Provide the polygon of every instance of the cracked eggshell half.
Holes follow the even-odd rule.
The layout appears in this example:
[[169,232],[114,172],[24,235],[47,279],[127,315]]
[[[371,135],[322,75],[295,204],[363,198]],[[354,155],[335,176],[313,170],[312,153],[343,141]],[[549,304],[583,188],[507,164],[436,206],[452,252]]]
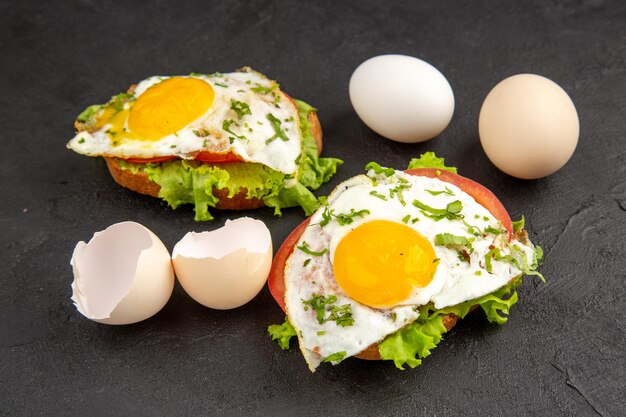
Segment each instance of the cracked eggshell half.
[[97,322],[116,325],[136,323],[152,316],[162,309],[172,294],[174,283],[174,273],[169,252],[159,238],[147,228],[135,222],[122,222],[113,225],[102,231],[96,232],[89,242],[79,242],[74,250],[71,261],[74,275],[72,300],[79,312],[88,318]]
[[189,232],[175,245],[172,258],[176,275],[183,288],[192,298],[204,306],[216,309],[230,309],[238,307],[252,300],[264,286],[270,271],[273,251],[270,231],[262,221],[244,217],[232,221],[227,220],[223,227],[212,231],[199,233]]

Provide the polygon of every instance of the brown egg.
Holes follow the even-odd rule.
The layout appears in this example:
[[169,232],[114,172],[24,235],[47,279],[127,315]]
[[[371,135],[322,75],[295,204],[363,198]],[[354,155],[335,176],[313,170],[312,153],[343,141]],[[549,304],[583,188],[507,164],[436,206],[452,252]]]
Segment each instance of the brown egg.
[[512,176],[524,179],[535,179],[545,177],[554,173],[563,167],[571,157],[577,145],[579,134],[579,122],[576,108],[568,95],[559,85],[544,77],[532,74],[519,74],[503,80],[492,89],[485,99],[480,112],[479,121],[479,134],[482,146],[489,159],[502,171]]

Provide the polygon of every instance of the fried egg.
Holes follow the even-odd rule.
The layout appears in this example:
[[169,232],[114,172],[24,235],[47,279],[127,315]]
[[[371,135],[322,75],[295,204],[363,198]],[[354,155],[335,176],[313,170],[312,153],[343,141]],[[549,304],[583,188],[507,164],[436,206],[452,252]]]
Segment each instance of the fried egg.
[[174,156],[184,159],[194,159],[201,151],[221,154],[234,153],[244,161],[260,163],[286,174],[293,174],[297,169],[296,159],[301,155],[302,142],[297,108],[292,100],[280,91],[278,84],[257,72],[247,69],[242,72],[209,75],[195,74],[187,76],[157,76],[142,80],[131,92],[113,97],[109,103],[88,108],[86,116],[81,121],[88,120],[88,129],[80,132],[67,144],[68,148],[85,155],[111,157],[148,159],[158,157]]
[[[410,175],[397,170],[388,176],[371,171],[342,183],[331,193],[326,204],[313,215],[285,267],[285,299],[288,316],[297,333],[301,350],[312,371],[324,360],[334,362],[355,355],[415,320],[419,315],[417,307],[429,303],[439,309],[483,296],[497,290],[522,273],[520,266],[532,259],[532,244],[508,239],[507,233],[500,222],[486,209],[458,187],[438,179]],[[497,257],[490,256],[495,248],[499,251]]]

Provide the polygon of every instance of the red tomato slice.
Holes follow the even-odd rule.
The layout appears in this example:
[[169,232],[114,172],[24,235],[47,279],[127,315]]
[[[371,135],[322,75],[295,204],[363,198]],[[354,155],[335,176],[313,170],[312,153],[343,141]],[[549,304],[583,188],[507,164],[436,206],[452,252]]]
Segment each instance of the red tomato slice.
[[[233,153],[213,153],[204,151],[199,153],[198,153],[194,159],[203,162],[219,163],[236,162],[242,162],[243,160],[237,155]],[[178,157],[171,155],[173,156],[163,156],[151,158],[131,158],[125,159],[127,162],[140,164],[149,163],[156,163],[168,161]]]
[[[457,186],[472,197],[502,223],[503,227],[509,232],[509,241],[513,235],[512,223],[507,211],[501,203],[493,193],[485,187],[474,181],[456,174],[444,170],[432,168],[419,168],[405,171],[409,174],[439,179]],[[310,222],[310,217],[304,221],[290,233],[278,250],[272,264],[268,279],[268,285],[270,292],[283,311],[285,311],[285,306],[284,295],[285,291],[284,274],[285,265],[297,242]]]
[[214,153],[206,151],[201,151],[203,152],[198,153],[194,159],[203,162],[221,163],[230,162],[242,162],[243,160],[237,155],[231,152],[227,153]]
[[143,164],[148,163],[156,163],[163,162],[174,159],[177,157],[175,156],[160,156],[162,157],[146,158],[129,158],[124,160],[131,163]]
[[272,295],[283,311],[285,311],[284,292],[285,294],[284,271],[287,260],[293,251],[295,245],[310,222],[310,218],[309,217],[291,232],[282,244],[273,260],[268,279],[268,286]]

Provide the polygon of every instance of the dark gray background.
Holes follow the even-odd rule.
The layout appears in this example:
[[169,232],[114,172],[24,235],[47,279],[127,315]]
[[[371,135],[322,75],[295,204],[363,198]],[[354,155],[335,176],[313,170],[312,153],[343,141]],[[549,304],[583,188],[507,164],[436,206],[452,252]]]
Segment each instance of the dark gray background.
[[[376,415],[607,415],[624,415],[626,384],[625,346],[626,210],[626,3],[619,1],[478,2],[474,1],[400,2],[207,1],[105,2],[91,0],[48,2],[31,1],[0,3],[0,39],[2,74],[0,78],[0,190],[0,413],[8,415]],[[318,107],[325,134],[324,155],[344,158],[346,162],[320,195],[361,170],[371,160],[402,169],[413,155],[432,149],[466,175],[494,190],[515,219],[525,213],[532,240],[546,248],[545,284],[527,278],[508,324],[498,328],[476,312],[455,328],[420,368],[399,372],[391,363],[348,360],[336,367],[324,366],[311,375],[296,348],[283,352],[267,337],[266,326],[284,318],[266,288],[250,304],[232,311],[213,311],[194,303],[177,284],[172,299],[158,315],[137,325],[114,327],[96,324],[79,315],[70,302],[72,274],[68,263],[75,243],[116,222],[134,219],[154,231],[170,249],[186,232],[215,229],[227,219],[247,215],[265,220],[272,232],[275,248],[304,217],[299,209],[286,210],[282,218],[273,217],[270,210],[218,213],[214,223],[195,224],[190,206],[174,211],[158,200],[132,193],[113,183],[102,160],[82,156],[65,149],[75,116],[88,104],[99,103],[147,76],[233,70],[246,64],[280,81],[285,91]],[[523,72],[539,73],[559,83],[571,96],[579,112],[582,133],[573,159],[558,173],[537,181],[519,181],[498,171],[486,158],[477,138],[477,118],[483,98],[504,77]],[[424,144],[402,145],[380,138],[362,124],[350,106],[347,90],[350,73],[365,59],[383,53],[400,53],[420,57],[440,69],[449,80],[457,99],[453,121],[441,136]]]

